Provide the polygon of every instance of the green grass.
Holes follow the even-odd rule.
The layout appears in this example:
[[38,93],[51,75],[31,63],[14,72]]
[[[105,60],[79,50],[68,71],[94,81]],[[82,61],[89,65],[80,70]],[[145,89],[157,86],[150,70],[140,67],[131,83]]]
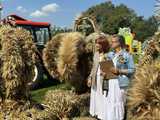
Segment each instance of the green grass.
[[50,90],[58,90],[56,89],[64,90],[68,90],[72,88],[68,85],[66,84],[58,84],[60,85],[56,85],[49,87],[36,90],[33,90],[31,93],[32,99],[37,102],[40,103],[44,100],[45,93]]

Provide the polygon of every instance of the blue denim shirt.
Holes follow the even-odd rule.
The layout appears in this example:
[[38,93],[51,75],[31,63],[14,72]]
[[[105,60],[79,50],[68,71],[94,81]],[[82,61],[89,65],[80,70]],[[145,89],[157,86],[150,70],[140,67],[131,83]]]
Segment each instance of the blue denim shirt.
[[114,64],[116,64],[116,68],[121,69],[127,69],[128,71],[128,75],[124,75],[122,74],[118,76],[119,84],[121,88],[126,87],[128,87],[130,80],[130,79],[132,76],[134,72],[135,68],[134,61],[132,55],[130,54],[125,50],[121,50],[120,52],[116,54],[114,51],[109,52],[107,55],[107,59],[112,60],[115,58],[114,62],[113,60]]

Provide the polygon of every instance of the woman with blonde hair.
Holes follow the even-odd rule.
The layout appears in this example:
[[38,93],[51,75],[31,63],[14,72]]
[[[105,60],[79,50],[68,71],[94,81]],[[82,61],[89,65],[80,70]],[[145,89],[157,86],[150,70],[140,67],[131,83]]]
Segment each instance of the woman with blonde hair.
[[129,85],[131,78],[134,72],[134,67],[135,69],[133,58],[131,54],[127,52],[125,48],[126,48],[125,41],[123,37],[124,36],[114,35],[112,38],[112,46],[111,44],[112,51],[107,54],[107,58],[113,61],[114,65],[114,66],[111,70],[117,77],[114,79],[110,79],[109,81],[108,94],[105,98],[104,103],[104,116],[103,120],[123,120],[124,118],[125,110],[124,108],[126,100],[126,95],[127,89]]

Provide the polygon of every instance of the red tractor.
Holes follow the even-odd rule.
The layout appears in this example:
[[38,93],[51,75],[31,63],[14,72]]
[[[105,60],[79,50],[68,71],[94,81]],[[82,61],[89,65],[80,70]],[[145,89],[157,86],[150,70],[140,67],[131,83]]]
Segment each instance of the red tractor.
[[51,27],[50,23],[44,22],[34,22],[30,20],[25,19],[19,16],[12,14],[13,15],[8,15],[7,17],[2,20],[2,24],[9,24],[13,26],[22,27],[30,31],[33,36],[34,41],[38,47],[39,48],[43,48],[43,47],[48,40],[51,39],[51,34],[50,25]]
[[51,34],[50,23],[44,22],[34,22],[30,20],[28,20],[14,14],[10,15],[9,15],[1,21],[1,25],[2,25],[8,24],[15,27],[20,27],[24,28],[30,32],[33,37],[33,39],[38,49],[37,54],[38,58],[38,62],[37,62],[35,70],[35,75],[36,73],[34,80],[33,85],[40,86],[39,84],[42,84],[42,87],[43,87],[43,83],[41,83],[47,77],[48,79],[52,79],[48,72],[45,68],[43,64],[42,55],[42,51],[47,41],[51,39]]

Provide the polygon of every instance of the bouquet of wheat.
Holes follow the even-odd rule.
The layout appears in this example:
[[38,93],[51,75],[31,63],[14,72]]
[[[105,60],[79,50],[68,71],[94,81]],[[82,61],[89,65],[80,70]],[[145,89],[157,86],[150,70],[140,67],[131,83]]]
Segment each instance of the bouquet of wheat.
[[153,36],[151,41],[149,43],[144,52],[144,55],[140,61],[135,73],[134,78],[131,83],[131,85],[128,91],[128,115],[128,120],[158,120],[160,117],[160,58],[159,60],[160,46],[159,42],[160,40],[160,35],[159,33],[154,36]]
[[1,57],[1,62],[2,60],[1,67],[2,79],[5,90],[5,99],[22,99],[27,98],[29,93],[27,84],[31,81],[34,75],[35,54],[36,48],[35,43],[34,45],[32,37],[29,32],[21,28],[15,28],[8,26],[4,26],[0,28],[0,39],[1,51],[0,49]]

